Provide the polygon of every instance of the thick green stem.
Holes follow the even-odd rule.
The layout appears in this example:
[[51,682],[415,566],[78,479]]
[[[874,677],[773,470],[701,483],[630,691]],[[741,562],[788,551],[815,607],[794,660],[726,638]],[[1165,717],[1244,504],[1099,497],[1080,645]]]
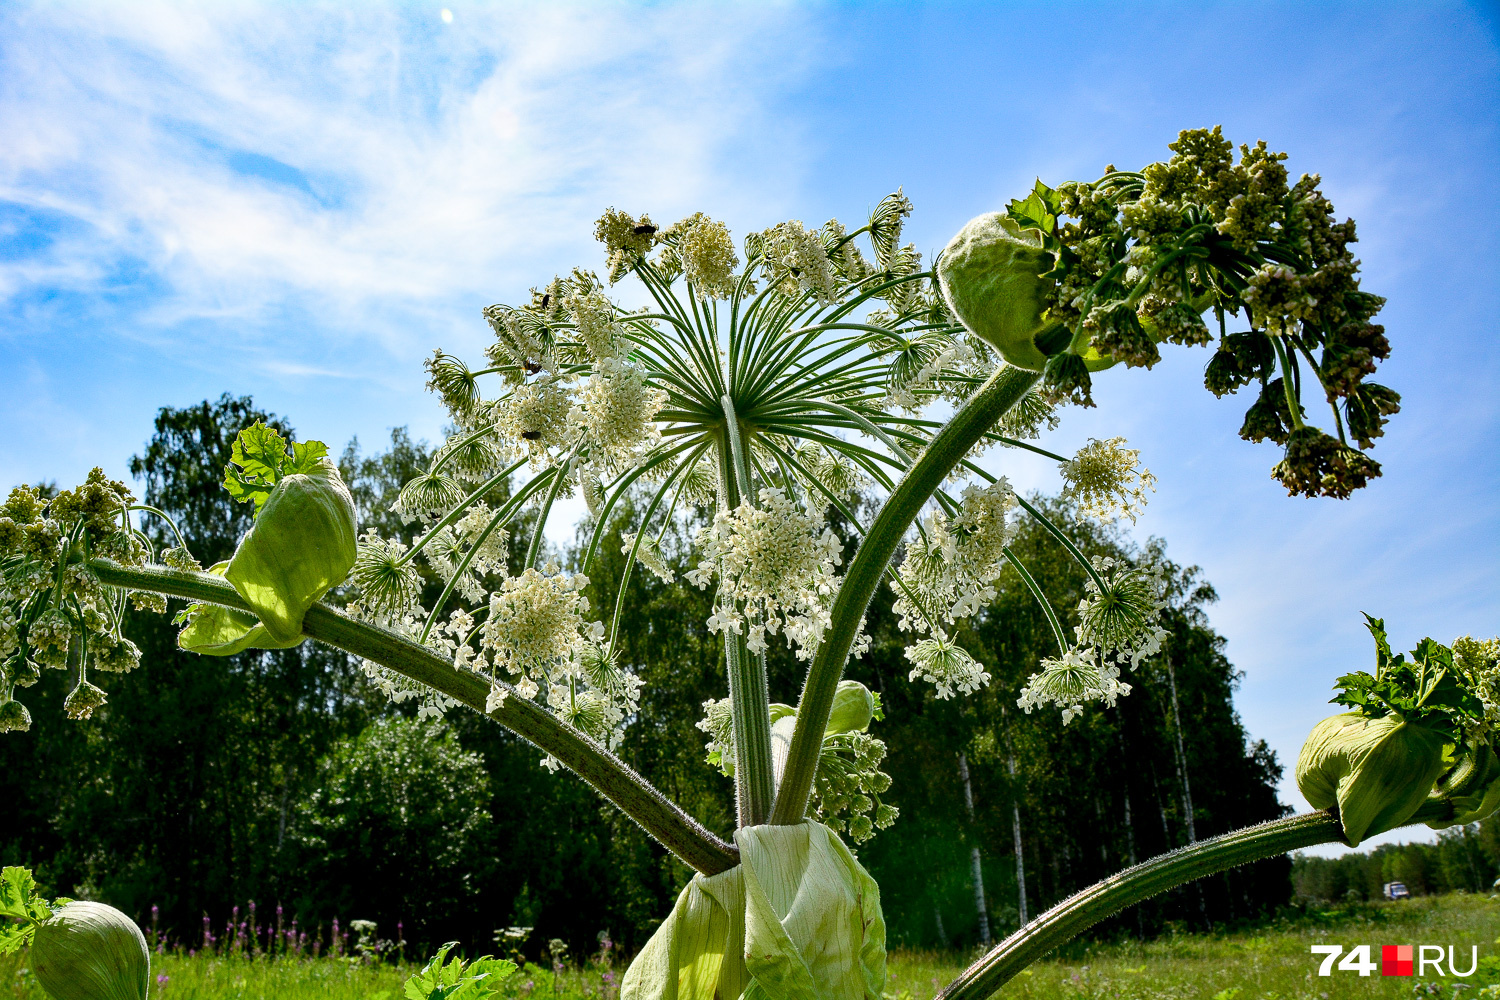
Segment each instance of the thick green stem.
[[834,600],[830,624],[806,678],[797,713],[797,723],[770,822],[789,826],[803,821],[832,704],[847,659],[875,591],[907,529],[951,470],[998,420],[1037,382],[1041,374],[1009,366],[997,371],[937,433],[883,505],[860,544]]
[[[772,807],[775,791],[770,732],[768,684],[764,658],[749,653],[744,633],[724,633],[727,672],[733,722],[738,826],[764,825]],[[722,400],[726,414],[725,439],[719,446],[721,499],[725,510],[736,510],[751,485],[743,470],[743,454],[732,404],[726,395]]]
[[1040,915],[973,964],[936,996],[936,1000],[984,1000],[1038,959],[1096,923],[1151,896],[1199,878],[1237,866],[1319,844],[1345,842],[1340,821],[1332,811],[1320,811],[1290,817],[1231,832],[1152,859],[1102,881],[1078,893]]
[[[449,659],[406,638],[368,623],[357,621],[320,602],[307,611],[303,624],[304,635],[374,662],[431,687],[502,724],[566,765],[685,863],[703,874],[716,874],[738,864],[738,849],[713,835],[608,750],[501,683],[508,696],[494,711],[485,712],[491,680],[473,671],[456,668]],[[178,571],[155,566],[129,567],[97,558],[88,564],[102,582],[110,586],[160,593],[250,611],[247,604],[226,580],[209,574]]]

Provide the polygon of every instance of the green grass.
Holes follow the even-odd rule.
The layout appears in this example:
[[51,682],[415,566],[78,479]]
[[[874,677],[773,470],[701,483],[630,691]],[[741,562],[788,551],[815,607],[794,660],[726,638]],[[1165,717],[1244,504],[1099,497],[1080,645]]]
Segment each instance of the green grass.
[[[1315,975],[1321,958],[1310,953],[1313,944],[1369,945],[1378,963],[1381,944],[1452,944],[1465,967],[1470,946],[1479,945],[1480,973],[1462,980],[1473,988],[1457,995],[1472,1000],[1480,987],[1500,981],[1500,899],[1458,895],[1387,903],[1355,904],[1281,920],[1242,934],[1177,934],[1146,943],[1075,944],[1063,954],[1034,966],[1004,990],[1001,997],[1043,1000],[1284,1000],[1336,1000],[1425,995],[1454,1000],[1453,977],[1395,978],[1336,971],[1327,979]],[[402,1000],[402,983],[412,969],[337,961],[257,961],[167,954],[153,957],[151,1000]],[[968,957],[957,953],[897,951],[891,954],[887,996],[896,1000],[926,1000],[961,971]],[[505,984],[509,1000],[602,1000],[600,970],[570,970],[554,987],[551,971],[530,964]],[[25,954],[0,957],[0,998],[46,1000],[26,968]]]

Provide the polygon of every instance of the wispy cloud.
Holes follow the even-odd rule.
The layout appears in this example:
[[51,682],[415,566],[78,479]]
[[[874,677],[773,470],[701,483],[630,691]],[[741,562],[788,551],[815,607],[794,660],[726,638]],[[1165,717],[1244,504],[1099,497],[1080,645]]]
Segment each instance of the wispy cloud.
[[[260,329],[298,313],[323,333],[405,356],[428,345],[413,343],[413,319],[438,320],[457,302],[514,294],[589,240],[581,222],[611,200],[673,212],[712,191],[721,210],[765,194],[763,165],[740,154],[735,139],[763,126],[764,100],[801,72],[796,15],[771,7],[694,8],[539,5],[502,10],[459,10],[444,24],[436,7],[401,10],[230,6],[102,5],[12,12],[0,56],[7,67],[0,97],[0,190],[15,251],[0,266],[0,295],[12,302],[37,290],[107,295],[122,279],[155,286],[142,307],[142,336],[211,320],[223,331]],[[795,151],[781,149],[778,176],[795,169]],[[273,336],[268,347],[296,352],[296,342]]]

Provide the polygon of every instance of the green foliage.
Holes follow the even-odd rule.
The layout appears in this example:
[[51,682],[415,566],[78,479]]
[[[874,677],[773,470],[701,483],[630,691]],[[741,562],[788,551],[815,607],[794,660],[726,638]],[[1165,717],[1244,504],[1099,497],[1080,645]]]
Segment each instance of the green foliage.
[[288,444],[276,428],[258,421],[240,431],[233,443],[230,462],[226,464],[223,486],[234,500],[241,503],[253,502],[257,516],[276,485],[288,475],[312,473],[318,466],[319,460],[328,454],[327,445],[317,441]]
[[514,974],[517,968],[514,962],[485,956],[467,963],[459,955],[446,960],[449,951],[457,946],[457,941],[444,944],[423,969],[408,979],[404,986],[404,996],[410,1000],[482,1000],[495,994],[500,982]]
[[[17,924],[0,923],[0,955],[12,953],[31,942],[37,925],[51,916],[53,910],[44,899],[37,895],[33,875],[28,869],[18,866],[7,866],[0,873],[0,917],[8,917],[21,922]],[[70,901],[61,898],[54,904],[60,906]]]
[[1376,643],[1376,670],[1374,674],[1360,671],[1341,676],[1336,682],[1336,695],[1330,702],[1356,709],[1369,718],[1379,718],[1394,713],[1409,722],[1418,723],[1441,733],[1451,742],[1457,742],[1465,726],[1482,724],[1485,720],[1484,707],[1480,700],[1455,674],[1452,649],[1425,637],[1411,653],[1410,661],[1402,654],[1392,654],[1382,620],[1366,615],[1366,624]]
[[1372,850],[1349,852],[1333,859],[1298,853],[1293,859],[1292,874],[1294,901],[1304,905],[1381,900],[1383,884],[1400,880],[1416,896],[1458,892],[1489,894],[1500,871],[1500,818],[1492,816],[1481,822],[1442,831],[1434,842],[1380,845]]
[[379,914],[390,923],[403,918],[414,927],[435,928],[475,908],[486,873],[485,855],[491,848],[490,780],[478,755],[464,750],[442,723],[393,718],[376,721],[357,736],[334,742],[318,767],[314,789],[291,811],[288,848],[297,860],[296,869],[309,884],[325,887],[327,904],[348,915]]

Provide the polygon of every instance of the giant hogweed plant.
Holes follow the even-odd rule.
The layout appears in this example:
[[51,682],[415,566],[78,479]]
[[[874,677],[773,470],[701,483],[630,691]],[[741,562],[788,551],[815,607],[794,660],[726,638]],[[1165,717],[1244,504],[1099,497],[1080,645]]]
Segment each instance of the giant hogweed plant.
[[[878,587],[891,587],[913,674],[943,698],[974,692],[991,678],[954,636],[993,597],[1002,566],[1011,565],[1045,610],[1058,644],[1019,692],[1023,709],[1059,708],[1065,720],[1130,693],[1129,672],[1160,648],[1163,584],[1151,566],[1086,561],[1061,528],[976,461],[987,448],[1025,448],[1059,461],[1069,506],[1084,517],[1133,519],[1154,481],[1122,439],[1093,440],[1070,459],[1034,443],[1068,405],[1093,406],[1092,381],[1110,369],[1152,368],[1164,346],[1212,347],[1204,382],[1215,395],[1254,391],[1240,436],[1282,449],[1272,473],[1292,494],[1345,498],[1381,471],[1367,453],[1400,399],[1368,379],[1390,348],[1374,318],[1383,300],[1359,289],[1352,222],[1337,223],[1315,175],[1291,183],[1280,153],[1229,144],[1217,129],[1182,132],[1168,161],[1033,191],[968,225],[929,263],[900,234],[912,207],[900,191],[880,201],[864,225],[782,223],[734,243],[725,225],[698,213],[667,227],[610,208],[596,223],[605,277],[580,268],[533,291],[527,303],[484,310],[495,337],[478,364],[438,351],[425,365],[455,427],[426,470],[404,485],[394,509],[415,528],[410,542],[357,530],[350,496],[319,443],[290,445],[263,425],[241,434],[224,485],[258,514],[232,559],[202,571],[182,545],[155,552],[132,518],[160,515],[96,471],[83,486],[48,499],[22,486],[0,510],[5,582],[3,728],[26,729],[30,719],[12,694],[51,666],[74,671],[68,714],[85,718],[105,700],[88,671],[133,669],[140,655],[120,631],[126,605],[162,611],[166,594],[189,599],[180,645],[213,656],[316,640],[347,650],[394,700],[415,699],[423,716],[465,704],[532,741],[548,766],[573,770],[698,873],[624,979],[629,997],[880,997],[885,975],[879,889],[847,847],[893,821],[874,696],[841,672],[867,645],[861,623]],[[947,988],[949,997],[983,997],[1047,951],[1109,913],[1192,878],[1313,843],[1358,840],[1406,822],[1465,823],[1496,806],[1497,644],[1423,642],[1408,663],[1378,635],[1378,672],[1340,679],[1345,714],[1319,724],[1299,761],[1299,782],[1320,811],[1241,830],[1144,863],[1081,893],[1023,927]],[[723,637],[727,697],[704,705],[709,761],[734,778],[739,822],[731,843],[705,829],[610,752],[638,711],[639,679],[620,655],[618,627],[632,572],[676,578],[661,547],[670,524],[701,523],[685,584],[713,590],[709,629]],[[1056,609],[1008,543],[1020,516],[1036,517],[1088,572],[1087,594],[1075,609]],[[545,560],[544,527],[559,498],[581,493],[590,510],[586,545],[571,571]],[[781,641],[808,665],[797,705],[770,704],[764,654]],[[593,607],[584,591],[604,545],[621,545],[627,557],[613,606]],[[520,573],[508,566],[508,535],[533,523]],[[422,603],[423,566],[443,584],[435,601]],[[619,282],[633,282],[638,309],[610,297]],[[1303,407],[1321,398],[1329,407],[1321,425]],[[830,524],[854,534],[852,559]],[[632,531],[610,530],[630,510]]]

